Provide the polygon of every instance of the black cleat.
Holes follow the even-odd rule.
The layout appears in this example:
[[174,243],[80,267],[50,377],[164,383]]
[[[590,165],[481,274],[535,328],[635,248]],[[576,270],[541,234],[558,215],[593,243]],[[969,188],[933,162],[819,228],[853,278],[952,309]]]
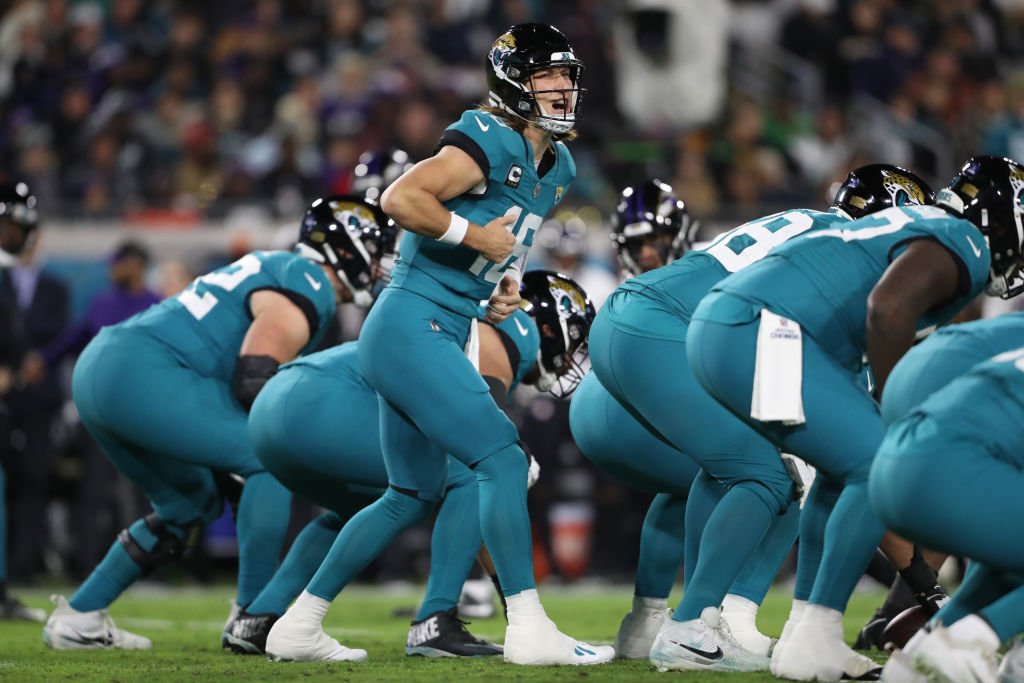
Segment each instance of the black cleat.
[[265,654],[267,637],[271,628],[280,616],[272,613],[258,614],[253,615],[241,609],[236,617],[226,625],[222,638],[222,648],[238,654]]
[[38,622],[45,622],[47,618],[47,612],[41,609],[28,607],[12,596],[8,596],[0,602],[0,620],[24,620]]
[[468,623],[456,617],[457,607],[434,613],[420,621],[411,624],[404,653],[408,656],[443,657],[478,657],[503,655],[503,647],[474,637],[464,626]]
[[882,649],[881,637],[884,630],[890,619],[884,613],[882,608],[878,608],[874,614],[860,631],[853,646],[854,650],[870,650],[874,648]]

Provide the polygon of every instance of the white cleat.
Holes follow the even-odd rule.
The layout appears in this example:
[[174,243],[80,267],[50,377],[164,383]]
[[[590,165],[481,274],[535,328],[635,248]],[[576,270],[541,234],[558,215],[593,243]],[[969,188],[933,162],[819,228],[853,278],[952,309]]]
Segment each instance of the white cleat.
[[619,659],[645,659],[649,657],[652,645],[658,633],[670,617],[671,610],[664,608],[648,608],[640,606],[634,601],[633,608],[623,618],[614,642],[615,657]]
[[366,650],[349,648],[341,644],[324,632],[321,622],[307,623],[295,618],[290,609],[271,628],[266,641],[266,653],[269,659],[276,661],[314,662],[325,661],[363,661],[367,659]]
[[132,650],[152,648],[152,643],[148,638],[117,628],[107,609],[80,612],[71,607],[64,596],[54,594],[50,599],[56,606],[43,627],[43,640],[49,647],[59,650],[98,649],[125,649]]
[[825,683],[835,683],[842,679],[863,680],[877,680],[882,668],[873,660],[856,652],[843,641],[842,622],[825,623],[805,618],[791,628],[789,634],[784,631],[783,638],[772,654],[770,670],[775,676],[792,680],[811,681],[816,680]]
[[775,644],[771,652],[771,658],[769,670],[774,676],[781,677],[777,670],[778,662],[781,661],[781,654],[790,641],[797,622],[790,618],[785,622],[782,633],[779,639]]
[[768,656],[748,651],[733,637],[718,608],[708,607],[702,611],[700,618],[681,622],[669,620],[656,637],[649,656],[651,664],[661,670],[711,670],[740,672],[767,671],[769,664]]
[[560,632],[555,624],[544,613],[530,618],[516,618],[510,614],[511,621],[507,628],[504,643],[504,661],[524,665],[584,665],[601,664],[611,661],[615,655],[614,647],[607,646],[594,646],[574,639]]
[[998,676],[1000,683],[1024,683],[1024,640],[1018,639],[1005,656],[998,670]]
[[941,626],[936,626],[928,636],[917,646],[912,655],[915,670],[923,675],[930,683],[995,683],[999,680],[995,652],[990,651],[979,643],[972,641],[956,641],[950,638],[948,630]]

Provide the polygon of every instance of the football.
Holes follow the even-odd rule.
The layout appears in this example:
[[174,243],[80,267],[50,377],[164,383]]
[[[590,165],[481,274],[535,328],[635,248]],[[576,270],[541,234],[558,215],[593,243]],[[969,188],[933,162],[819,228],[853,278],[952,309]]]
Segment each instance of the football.
[[929,621],[930,617],[928,611],[918,604],[905,610],[892,619],[886,626],[882,632],[881,641],[884,649],[891,652],[896,649],[902,649],[913,635]]

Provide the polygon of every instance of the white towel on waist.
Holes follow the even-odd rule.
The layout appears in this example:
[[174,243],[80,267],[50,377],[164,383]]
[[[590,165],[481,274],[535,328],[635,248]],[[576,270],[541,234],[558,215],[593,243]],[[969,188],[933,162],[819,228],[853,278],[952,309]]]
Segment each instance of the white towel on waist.
[[465,354],[472,364],[475,369],[479,371],[479,355],[480,349],[478,325],[478,318],[471,318],[471,325],[467,342],[464,348]]
[[757,340],[755,367],[750,416],[763,422],[780,421],[786,424],[803,424],[805,420],[802,402],[802,330],[796,322],[775,314],[765,308],[760,311],[760,323]]

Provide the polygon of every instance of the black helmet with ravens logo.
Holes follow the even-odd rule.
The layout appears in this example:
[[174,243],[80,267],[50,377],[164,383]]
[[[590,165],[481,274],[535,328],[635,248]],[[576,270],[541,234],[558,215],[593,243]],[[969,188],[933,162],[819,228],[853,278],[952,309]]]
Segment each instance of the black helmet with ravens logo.
[[625,187],[621,193],[611,234],[611,238],[626,269],[635,276],[651,268],[651,264],[642,263],[644,245],[650,245],[657,253],[659,265],[665,265],[682,256],[692,245],[692,241],[699,224],[690,218],[684,202],[678,198],[671,186],[653,178],[640,184]]
[[[566,135],[573,129],[580,114],[582,97],[585,91],[579,86],[583,64],[577,59],[569,42],[559,30],[549,25],[538,23],[523,23],[512,26],[493,43],[485,61],[490,104],[515,117],[522,119],[556,135]],[[531,76],[542,70],[566,66],[572,88],[552,90],[534,90]],[[552,111],[545,111],[536,96],[543,93],[560,93],[564,99],[552,104]]]
[[38,225],[39,216],[35,197],[25,182],[0,182],[0,250],[14,256],[22,254],[32,242]]

